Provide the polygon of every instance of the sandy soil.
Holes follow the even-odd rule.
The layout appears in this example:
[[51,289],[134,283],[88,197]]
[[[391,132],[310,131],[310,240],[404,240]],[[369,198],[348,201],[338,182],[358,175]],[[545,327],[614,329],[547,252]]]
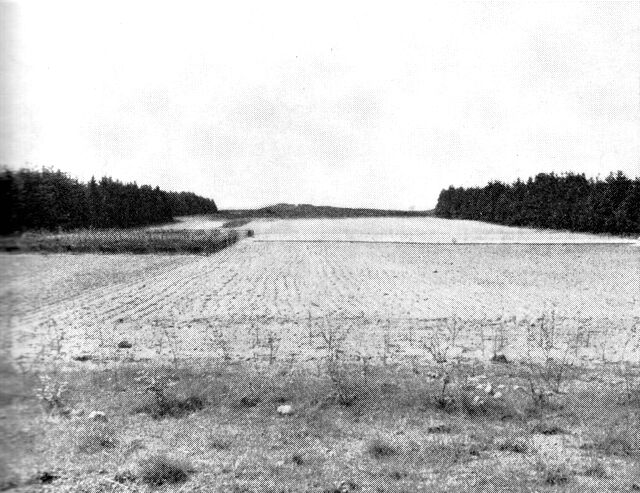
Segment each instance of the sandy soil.
[[245,227],[255,230],[257,240],[266,241],[332,241],[446,243],[520,243],[524,244],[603,243],[637,243],[636,240],[610,236],[524,228],[517,228],[464,220],[450,220],[427,217],[415,217],[411,218],[367,218],[319,219],[254,220]]
[[[83,353],[133,358],[227,356],[241,359],[275,354],[277,358],[320,358],[326,351],[326,334],[336,330],[348,352],[398,360],[427,356],[424,346],[435,331],[444,331],[454,318],[463,327],[454,351],[472,357],[488,357],[496,338],[506,339],[504,351],[511,357],[522,356],[528,325],[554,324],[557,340],[564,342],[570,333],[582,332],[579,358],[586,362],[601,359],[639,359],[637,324],[640,316],[638,250],[632,245],[479,245],[259,242],[249,239],[214,255],[202,257],[144,256],[0,256],[3,272],[13,272],[2,294],[3,305],[12,316],[3,318],[3,334],[11,334],[12,356],[31,358],[55,353],[67,358]],[[116,343],[126,339],[135,345],[128,351],[119,350]],[[126,280],[118,276],[130,270]]]

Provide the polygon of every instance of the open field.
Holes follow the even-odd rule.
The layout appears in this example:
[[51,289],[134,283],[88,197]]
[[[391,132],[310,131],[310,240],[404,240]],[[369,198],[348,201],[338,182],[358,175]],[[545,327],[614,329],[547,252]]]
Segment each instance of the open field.
[[[504,352],[515,358],[523,349],[526,322],[542,324],[541,317],[553,317],[564,337],[580,331],[590,342],[579,355],[585,361],[638,358],[635,328],[639,318],[637,248],[632,245],[420,245],[352,243],[276,243],[245,240],[215,255],[187,261],[180,257],[127,282],[100,283],[64,300],[42,291],[29,281],[43,274],[40,257],[2,256],[3,272],[11,273],[5,292],[12,297],[11,333],[13,357],[38,355],[42,343],[63,337],[61,350],[68,357],[100,347],[110,357],[117,357],[116,341],[127,338],[136,342],[131,355],[147,358],[156,357],[158,349],[168,358],[174,340],[185,358],[221,354],[220,339],[227,341],[224,350],[242,359],[264,351],[258,333],[275,333],[280,341],[279,357],[313,358],[322,344],[318,336],[309,337],[327,326],[338,326],[347,333],[345,344],[362,353],[379,356],[385,338],[393,348],[393,358],[404,359],[425,355],[420,341],[453,320],[463,326],[456,350],[471,357],[485,355],[498,327],[506,340]],[[49,263],[58,267],[46,274],[51,286],[68,284],[67,273],[77,262],[76,257],[60,255]],[[102,272],[114,262],[114,257],[97,255],[90,263]],[[144,260],[135,269],[146,270]]]
[[245,226],[253,230],[261,241],[353,241],[376,242],[421,243],[468,243],[474,244],[493,243],[549,244],[578,243],[634,243],[633,239],[604,235],[599,235],[550,230],[542,230],[527,228],[517,228],[466,220],[451,220],[429,217],[413,217],[409,218],[357,218],[335,219],[295,219],[279,220],[257,219]]
[[[630,242],[590,244],[565,233],[564,244],[522,243],[528,232],[505,232],[499,238],[520,238],[507,243],[446,241],[444,223],[430,219],[433,231],[415,219],[350,219],[332,223],[310,219],[285,221],[252,221],[256,234],[212,255],[0,254],[1,329],[7,364],[0,368],[0,438],[11,453],[0,454],[0,487],[20,491],[148,492],[153,491],[393,492],[408,491],[632,491],[640,486],[640,273],[638,246]],[[468,240],[482,234],[485,225],[446,222]],[[383,238],[383,242],[353,241],[354,234]],[[275,411],[282,403],[293,406],[291,415]],[[299,241],[304,234],[316,235],[311,241]],[[443,242],[420,240],[425,235]]]

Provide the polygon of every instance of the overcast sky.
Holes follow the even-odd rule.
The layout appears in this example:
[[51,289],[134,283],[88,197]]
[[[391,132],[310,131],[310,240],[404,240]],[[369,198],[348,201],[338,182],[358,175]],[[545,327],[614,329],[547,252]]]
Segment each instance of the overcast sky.
[[293,2],[154,2],[26,2],[2,4],[2,91],[0,95],[0,163],[12,166],[53,166],[84,180],[95,174],[193,192],[215,198],[221,208],[255,206],[282,202],[389,208],[432,209],[443,186],[483,184],[491,179],[512,180],[545,171],[578,171],[594,177],[619,169],[634,177],[640,174],[640,3],[550,2],[513,3]]

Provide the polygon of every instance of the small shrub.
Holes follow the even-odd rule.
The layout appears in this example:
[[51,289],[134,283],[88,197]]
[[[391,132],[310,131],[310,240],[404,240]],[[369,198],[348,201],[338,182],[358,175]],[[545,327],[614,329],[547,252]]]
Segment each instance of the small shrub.
[[490,361],[493,363],[500,364],[509,364],[509,362],[507,358],[504,354],[500,354],[496,353],[492,357]]
[[396,469],[394,469],[388,472],[388,476],[392,479],[399,481],[405,478],[409,475],[408,472]]
[[545,435],[549,436],[563,434],[567,433],[565,429],[556,424],[551,422],[541,421],[535,425],[532,429],[532,433]]
[[84,362],[91,361],[93,356],[85,354],[81,354],[81,355],[72,356],[74,357],[72,359],[79,362]]
[[154,486],[159,486],[167,484],[174,484],[186,482],[189,476],[189,469],[182,463],[162,455],[156,455],[144,460],[139,463],[139,470],[138,477],[143,483]]
[[136,476],[130,471],[126,470],[115,474],[117,475],[114,476],[114,481],[121,484],[131,483],[135,481],[136,480]]
[[590,465],[586,467],[583,474],[587,476],[599,478],[605,478],[609,476],[606,469],[602,462],[595,460]]
[[134,407],[133,412],[147,414],[156,419],[161,419],[167,417],[179,418],[202,409],[205,407],[206,403],[205,399],[199,396],[192,395],[184,398],[172,396],[168,396],[157,394],[153,401],[140,404]]
[[299,465],[303,465],[305,461],[301,454],[294,454],[291,459],[294,464]]
[[547,464],[542,462],[538,462],[537,469],[540,475],[540,479],[544,484],[552,486],[559,486],[567,484],[571,479],[573,475],[572,473],[564,463],[554,464]]
[[381,459],[386,458],[397,455],[399,452],[397,448],[387,443],[380,439],[374,439],[367,447],[367,451],[370,455],[376,459]]
[[498,445],[498,450],[505,452],[520,453],[527,453],[528,447],[526,443],[522,441],[510,438],[501,441]]
[[261,402],[261,398],[258,394],[254,393],[251,393],[244,395],[239,399],[237,401],[237,407],[242,407],[251,408],[257,406]]

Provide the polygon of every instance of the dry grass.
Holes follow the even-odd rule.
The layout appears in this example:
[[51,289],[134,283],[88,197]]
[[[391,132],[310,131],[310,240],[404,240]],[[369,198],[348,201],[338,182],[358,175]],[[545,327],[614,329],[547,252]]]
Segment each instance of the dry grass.
[[189,478],[189,467],[182,462],[168,457],[164,455],[155,455],[141,461],[138,465],[139,470],[137,477],[142,483],[153,486],[161,486],[167,484],[171,484],[184,483]]
[[[573,401],[570,393],[563,398],[563,412],[547,410],[542,418],[522,415],[504,420],[498,414],[458,412],[424,406],[424,399],[412,399],[414,389],[440,391],[423,383],[427,370],[373,367],[366,382],[366,400],[347,406],[335,399],[335,383],[329,373],[316,374],[316,370],[275,365],[259,367],[221,362],[209,367],[150,366],[141,364],[122,365],[106,370],[59,372],[55,376],[67,383],[67,414],[55,416],[43,412],[31,380],[17,373],[5,373],[21,395],[0,409],[3,419],[2,438],[15,452],[3,458],[7,486],[17,485],[15,491],[29,491],[42,475],[63,491],[119,491],[106,488],[114,482],[131,491],[150,491],[161,486],[166,491],[347,491],[376,491],[504,491],[588,487],[611,491],[627,491],[636,480],[633,430],[638,418],[637,411],[610,394],[590,402]],[[149,378],[168,396],[197,398],[203,405],[193,412],[164,416],[160,421],[153,413],[131,414],[131,409],[149,397]],[[521,380],[492,365],[482,368],[489,378],[509,384]],[[568,431],[562,435],[531,433],[540,422]],[[88,422],[88,410],[104,410],[109,422]],[[524,408],[530,405],[531,396],[523,392],[511,405]],[[280,416],[275,409],[284,401],[296,411],[290,416]],[[344,367],[341,374],[358,382],[356,368]],[[572,380],[571,385],[595,392],[586,381]],[[465,381],[462,369],[452,384],[454,394],[458,381]],[[249,396],[259,397],[253,403],[239,404]],[[602,428],[606,433],[594,436],[593,431]],[[572,457],[569,463],[552,457]],[[73,414],[76,409],[85,409],[84,415]],[[40,444],[36,449],[28,445],[35,440]],[[614,408],[619,418],[612,421]]]

